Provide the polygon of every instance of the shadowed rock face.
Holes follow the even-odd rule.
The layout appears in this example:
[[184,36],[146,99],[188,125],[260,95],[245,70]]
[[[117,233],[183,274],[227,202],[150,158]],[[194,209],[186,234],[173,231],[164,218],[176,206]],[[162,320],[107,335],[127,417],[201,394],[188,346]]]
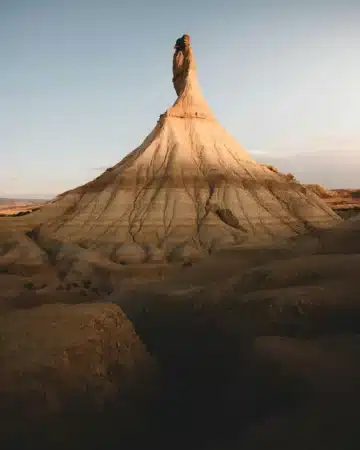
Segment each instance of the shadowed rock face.
[[[36,448],[73,448],[69,438],[73,432],[75,438],[85,440],[87,449],[93,438],[105,440],[111,430],[124,435],[135,427],[141,427],[142,415],[157,391],[158,375],[156,362],[148,353],[130,323],[119,308],[112,305],[100,305],[88,304],[68,306],[61,305],[46,305],[26,311],[18,311],[0,316],[0,362],[0,408],[3,424],[0,440],[1,448],[32,448],[37,441]],[[16,443],[14,447],[3,446],[12,442]],[[32,445],[26,446],[28,439]]]
[[[202,95],[198,82],[189,36],[178,39],[173,60],[173,84],[178,97],[173,105],[160,118],[156,126],[142,144],[116,165],[92,181],[71,191],[66,192],[31,217],[33,225],[44,224],[55,238],[75,242],[86,239],[92,248],[105,245],[123,245],[131,259],[150,259],[145,255],[140,257],[141,249],[151,246],[168,255],[179,246],[195,245],[207,251],[219,247],[271,238],[278,235],[289,236],[307,231],[309,227],[321,228],[329,226],[341,220],[316,194],[283,175],[257,163],[217,121]],[[129,246],[134,246],[133,253]]]

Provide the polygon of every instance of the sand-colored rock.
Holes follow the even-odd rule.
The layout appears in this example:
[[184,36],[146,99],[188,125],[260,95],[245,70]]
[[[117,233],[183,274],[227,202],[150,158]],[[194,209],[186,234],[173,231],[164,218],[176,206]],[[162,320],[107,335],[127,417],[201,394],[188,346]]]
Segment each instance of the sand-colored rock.
[[[0,408],[2,419],[2,439],[16,434],[18,445],[21,441],[21,432],[31,439],[32,428],[44,427],[38,438],[51,441],[54,445],[57,439],[66,439],[66,434],[61,436],[62,425],[66,431],[74,424],[75,429],[85,425],[89,437],[97,430],[92,428],[105,412],[108,407],[116,420],[117,432],[121,433],[130,427],[140,426],[142,410],[155,392],[156,384],[156,365],[137,336],[131,324],[119,308],[113,305],[85,304],[72,306],[58,305],[46,305],[26,311],[18,311],[0,316]],[[46,426],[48,422],[52,428],[54,435],[48,436]],[[80,424],[81,418],[86,418],[87,423]]]
[[30,233],[33,243],[46,252],[51,263],[55,268],[59,277],[65,284],[72,283],[77,283],[90,280],[93,287],[96,287],[102,290],[108,291],[112,289],[112,284],[111,277],[122,269],[122,267],[109,259],[113,251],[107,251],[103,247],[95,250],[74,243],[62,242],[52,237],[48,229],[41,230],[37,229]]
[[342,217],[346,219],[353,217],[360,214],[360,189],[327,189],[323,186],[319,185],[307,185],[307,187],[311,189],[315,192],[338,214]]
[[194,243],[185,243],[174,248],[169,255],[169,260],[172,262],[182,262],[189,263],[201,260],[204,257],[204,253],[201,247],[194,245]]
[[337,195],[335,191],[328,189],[324,186],[319,184],[307,184],[306,187],[311,190],[313,191],[322,198],[331,198]]
[[[130,242],[143,248],[149,245],[166,249],[167,253],[181,245],[194,241],[206,251],[265,238],[270,240],[277,235],[288,236],[305,232],[315,227],[326,228],[341,220],[313,191],[302,186],[292,178],[256,162],[217,121],[202,95],[198,82],[193,53],[188,38],[181,38],[174,54],[173,67],[173,84],[178,97],[173,105],[160,117],[156,126],[142,144],[117,164],[89,183],[64,193],[35,213],[28,220],[34,225],[45,225],[54,237],[63,241],[80,242],[86,239],[94,248],[113,241],[115,249],[122,244],[126,245]],[[131,260],[140,253],[138,249],[131,252]]]
[[147,262],[156,263],[164,263],[168,260],[166,260],[166,255],[165,250],[161,248],[151,244],[147,245],[145,248],[147,255]]
[[6,268],[11,272],[35,272],[44,267],[48,262],[47,254],[29,238],[25,234],[18,232],[10,232],[0,234],[0,267]]
[[140,246],[135,243],[130,244],[123,244],[116,248],[111,258],[116,262],[122,264],[136,264],[144,262],[146,259],[146,251]]

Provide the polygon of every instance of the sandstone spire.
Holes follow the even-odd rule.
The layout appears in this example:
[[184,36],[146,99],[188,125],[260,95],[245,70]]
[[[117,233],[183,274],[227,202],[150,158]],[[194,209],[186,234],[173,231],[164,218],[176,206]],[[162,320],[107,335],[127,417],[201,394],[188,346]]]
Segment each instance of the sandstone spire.
[[177,97],[175,103],[161,116],[156,126],[143,143],[116,165],[91,182],[60,195],[54,202],[33,215],[37,222],[44,225],[59,239],[74,242],[80,242],[91,247],[108,247],[112,258],[126,260],[124,255],[137,253],[141,260],[156,258],[161,254],[170,259],[179,257],[186,252],[199,251],[264,239],[301,233],[312,227],[327,227],[339,220],[338,216],[315,194],[287,177],[263,165],[259,165],[216,120],[200,90],[189,36],[185,35],[176,42],[173,63],[173,82]]

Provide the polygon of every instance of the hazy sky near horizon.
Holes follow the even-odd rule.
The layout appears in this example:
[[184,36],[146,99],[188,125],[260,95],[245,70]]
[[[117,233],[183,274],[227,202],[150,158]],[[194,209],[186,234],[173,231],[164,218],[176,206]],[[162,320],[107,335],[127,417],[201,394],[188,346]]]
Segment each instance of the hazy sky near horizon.
[[[0,54],[2,65],[0,76],[0,196],[32,196],[53,195],[96,177],[104,169],[114,164],[140,144],[155,125],[158,118],[173,102],[176,96],[171,82],[173,45],[177,37],[187,33],[191,35],[202,90],[219,121],[253,156],[288,157],[303,152],[341,152],[359,155],[360,149],[360,2],[356,0],[220,0],[184,0],[177,2],[160,0],[0,0]],[[360,164],[358,159],[349,165]]]

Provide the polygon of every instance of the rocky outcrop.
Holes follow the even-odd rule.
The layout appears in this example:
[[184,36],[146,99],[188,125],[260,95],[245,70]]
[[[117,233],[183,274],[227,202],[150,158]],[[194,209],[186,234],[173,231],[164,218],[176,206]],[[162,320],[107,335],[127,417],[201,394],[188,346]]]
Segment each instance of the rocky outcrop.
[[262,164],[258,164],[218,122],[202,94],[198,81],[195,63],[189,36],[185,35],[177,41],[173,62],[173,82],[177,97],[176,101],[159,119],[155,127],[142,144],[117,164],[89,183],[62,194],[38,211],[30,215],[31,224],[45,226],[57,240],[75,243],[87,241],[92,248],[102,248],[112,242],[117,249],[114,254],[117,261],[122,263],[150,261],[143,249],[150,246],[161,249],[169,255],[175,249],[192,241],[206,251],[262,240],[271,240],[278,235],[289,236],[303,233],[315,228],[326,228],[342,220],[313,191],[302,186],[294,179]]
[[42,269],[46,265],[48,264],[48,258],[46,252],[41,249],[36,243],[24,234],[19,232],[13,232],[12,231],[0,233],[0,268],[6,269],[8,273],[32,274]]
[[21,448],[22,438],[38,448],[42,444],[48,443],[49,447],[67,445],[70,436],[91,443],[92,438],[106,438],[106,429],[99,429],[100,419],[103,427],[108,419],[109,430],[124,433],[141,426],[142,415],[148,402],[153,399],[157,388],[157,369],[155,363],[136,334],[131,324],[119,308],[113,305],[85,304],[76,306],[46,305],[26,311],[18,311],[0,316],[0,408],[2,419],[1,440],[16,438],[17,448]]
[[146,251],[140,246],[134,243],[130,244],[123,244],[114,250],[112,258],[115,262],[122,264],[136,264],[143,263],[146,259]]

